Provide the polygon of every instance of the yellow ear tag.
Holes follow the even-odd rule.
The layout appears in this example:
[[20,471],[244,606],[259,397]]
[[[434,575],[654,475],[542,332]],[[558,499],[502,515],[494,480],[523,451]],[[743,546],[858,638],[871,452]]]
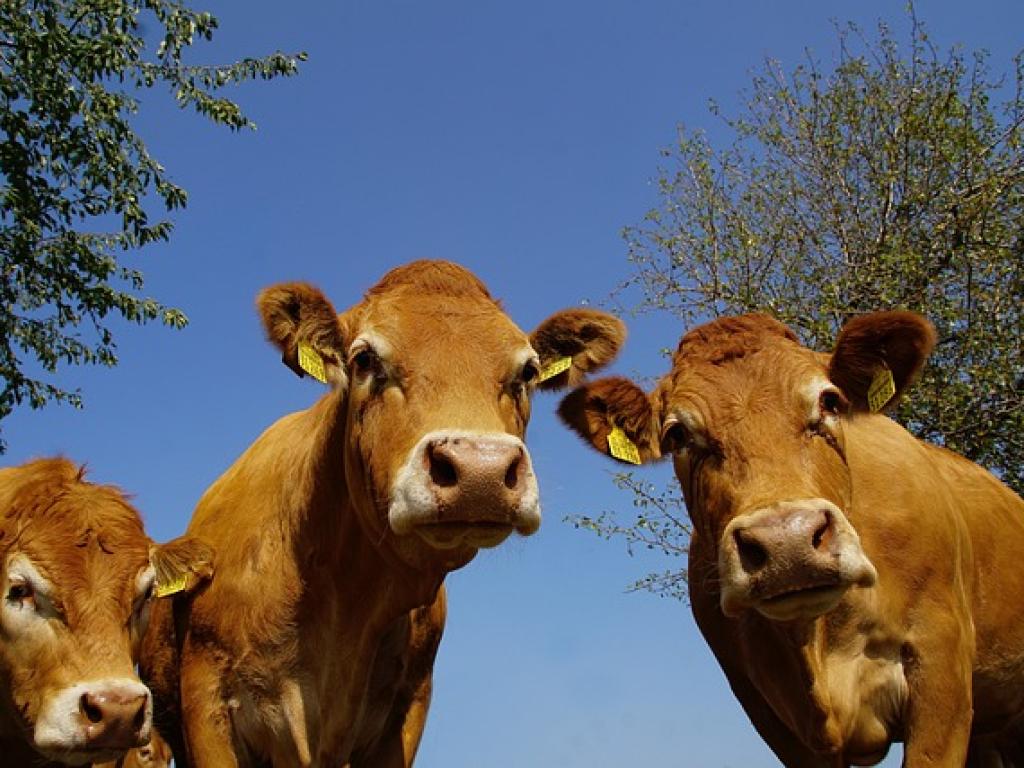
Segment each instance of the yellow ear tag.
[[619,426],[614,426],[608,436],[607,440],[610,454],[617,459],[634,464],[642,464],[639,452],[637,447],[624,432]]
[[322,359],[318,352],[310,345],[305,342],[299,342],[298,347],[298,362],[303,371],[322,383],[327,383],[327,379],[325,367]]
[[868,390],[868,403],[869,407],[872,412],[880,412],[890,400],[896,392],[894,380],[891,370],[886,366],[877,371]]
[[553,361],[543,368],[538,377],[538,383],[554,377],[570,368],[572,364],[572,357],[566,356]]
[[188,574],[184,574],[166,584],[157,584],[154,589],[154,595],[158,598],[166,597],[182,591],[186,589],[188,582]]

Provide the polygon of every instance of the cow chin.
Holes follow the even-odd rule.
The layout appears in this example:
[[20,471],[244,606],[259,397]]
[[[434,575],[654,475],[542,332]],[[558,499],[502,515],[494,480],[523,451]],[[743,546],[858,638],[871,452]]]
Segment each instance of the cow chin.
[[862,548],[858,534],[840,509],[822,499],[778,503],[738,517],[727,527],[719,546],[719,572],[721,576],[720,606],[725,616],[736,617],[750,608],[773,621],[812,620],[833,610],[853,586],[870,587],[877,582],[877,570]]
[[470,552],[499,545],[514,532],[529,536],[540,527],[539,494],[529,455],[520,439],[503,433],[436,431],[425,435],[410,452],[393,483],[388,518],[391,531],[402,537],[413,535],[446,557],[457,551]]

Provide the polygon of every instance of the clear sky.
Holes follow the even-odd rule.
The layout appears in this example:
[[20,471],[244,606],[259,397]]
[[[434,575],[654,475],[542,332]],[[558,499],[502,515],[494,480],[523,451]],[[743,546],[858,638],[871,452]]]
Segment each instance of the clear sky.
[[[257,133],[228,134],[152,95],[138,124],[154,153],[191,195],[188,209],[177,215],[172,244],[147,250],[137,261],[148,277],[146,292],[185,310],[192,323],[185,331],[119,326],[119,368],[65,371],[62,383],[84,388],[86,410],[20,411],[3,423],[9,463],[57,452],[90,464],[94,480],[117,483],[133,494],[155,539],[181,534],[202,491],[276,418],[314,403],[319,385],[295,378],[264,339],[252,303],[258,289],[276,281],[306,278],[321,285],[340,310],[352,303],[390,267],[424,256],[456,260],[478,273],[526,330],[560,307],[603,302],[629,271],[620,229],[637,222],[656,201],[651,181],[678,122],[720,133],[704,106],[714,96],[727,112],[766,54],[794,66],[808,46],[828,65],[836,51],[832,19],[855,19],[869,28],[883,16],[898,30],[907,28],[903,2],[799,0],[525,0],[273,2],[262,0],[210,0],[193,4],[213,11],[223,25],[213,43],[201,45],[204,60],[220,62],[279,49],[308,51],[310,58],[296,79],[246,87],[235,94],[259,125]],[[527,439],[539,477],[546,519],[538,535],[483,554],[449,579],[449,622],[435,672],[435,697],[418,766],[433,767],[771,766],[777,763],[754,733],[701,639],[685,604],[641,594],[624,594],[625,585],[664,561],[627,556],[619,542],[603,542],[562,522],[568,514],[630,508],[631,499],[611,487],[612,463],[583,448],[555,419],[556,396],[539,394]],[[1018,0],[921,2],[916,9],[941,49],[953,43],[992,50],[994,71],[1005,71],[1024,42],[1024,4]],[[615,372],[655,375],[666,365],[657,351],[675,344],[683,329],[668,316],[630,320],[631,336]],[[668,465],[643,470],[646,477],[668,480]]]

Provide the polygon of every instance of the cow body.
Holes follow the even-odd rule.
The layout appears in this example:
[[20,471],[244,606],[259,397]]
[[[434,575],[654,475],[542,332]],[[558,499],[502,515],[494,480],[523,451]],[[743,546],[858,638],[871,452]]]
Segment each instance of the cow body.
[[178,765],[407,766],[413,761],[429,703],[432,665],[445,619],[443,576],[469,562],[480,548],[497,545],[515,530],[528,535],[540,524],[536,484],[522,439],[529,414],[529,396],[547,362],[569,356],[572,367],[540,385],[560,386],[612,358],[623,338],[622,324],[600,312],[576,311],[553,316],[529,337],[513,325],[478,280],[460,267],[443,262],[418,262],[391,272],[354,307],[339,317],[316,288],[292,283],[265,290],[259,302],[265,326],[288,366],[300,372],[313,348],[333,389],[309,410],[284,417],[268,429],[202,497],[188,530],[215,546],[217,577],[202,595],[155,614],[141,666],[156,695],[158,726],[172,744]]
[[64,459],[44,459],[0,471],[0,557],[2,561],[3,602],[0,606],[0,755],[4,766],[82,765],[119,758],[134,747],[144,748],[150,740],[152,699],[135,673],[134,660],[149,614],[158,571],[167,573],[167,558],[204,569],[198,558],[206,549],[185,538],[156,548],[144,533],[140,516],[116,488],[85,482],[83,469]]
[[690,599],[696,621],[755,727],[786,766],[875,765],[895,742],[904,742],[905,766],[1024,766],[1019,722],[1024,716],[1024,624],[1017,605],[1024,589],[1024,502],[990,473],[949,451],[920,442],[889,418],[869,411],[867,391],[877,376],[893,375],[892,403],[913,378],[934,342],[930,326],[908,313],[881,313],[860,318],[845,328],[831,357],[804,350],[786,328],[761,316],[724,319],[691,332],[681,341],[671,372],[649,396],[622,379],[591,383],[566,399],[561,410],[568,423],[599,447],[603,423],[620,421],[648,459],[671,455],[694,524],[689,555]]

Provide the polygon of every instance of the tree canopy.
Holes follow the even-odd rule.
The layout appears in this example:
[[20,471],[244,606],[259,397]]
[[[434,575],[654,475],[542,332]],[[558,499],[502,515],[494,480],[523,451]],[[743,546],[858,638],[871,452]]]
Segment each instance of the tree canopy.
[[61,363],[116,365],[116,347],[108,319],[113,315],[141,324],[158,318],[170,326],[181,327],[188,321],[182,312],[143,295],[143,274],[124,262],[130,252],[170,236],[172,223],[164,217],[152,221],[145,205],[150,199],[167,213],[186,205],[187,192],[173,182],[132,126],[144,90],[164,85],[178,105],[234,130],[254,127],[237,104],[216,92],[228,85],[294,74],[303,55],[274,54],[221,66],[187,64],[185,54],[195,41],[212,39],[218,20],[172,0],[15,0],[0,5],[0,285],[0,420],[25,401],[38,408],[53,400],[81,405],[81,393],[64,389],[53,377]]
[[[725,117],[714,103],[710,113],[724,123],[733,140],[724,147],[713,146],[704,132],[679,128],[677,145],[664,151],[658,186],[661,204],[624,232],[634,273],[622,290],[641,292],[637,310],[670,313],[688,327],[724,314],[764,310],[791,326],[809,347],[829,351],[842,324],[857,313],[898,307],[921,312],[935,323],[940,341],[922,377],[894,415],[916,435],[962,454],[988,468],[1019,492],[1024,491],[1024,89],[1024,58],[1018,54],[1010,76],[992,77],[985,52],[937,51],[921,23],[912,14],[910,40],[902,47],[884,23],[871,40],[856,25],[839,26],[836,65],[827,71],[812,54],[792,72],[769,60],[755,74],[737,117]],[[627,474],[617,480],[635,493],[638,514],[624,523],[610,513],[598,518],[576,518],[577,524],[675,555],[685,554],[689,531],[681,508],[652,502],[665,494]],[[636,586],[678,596],[685,592],[671,572],[639,582]]]

